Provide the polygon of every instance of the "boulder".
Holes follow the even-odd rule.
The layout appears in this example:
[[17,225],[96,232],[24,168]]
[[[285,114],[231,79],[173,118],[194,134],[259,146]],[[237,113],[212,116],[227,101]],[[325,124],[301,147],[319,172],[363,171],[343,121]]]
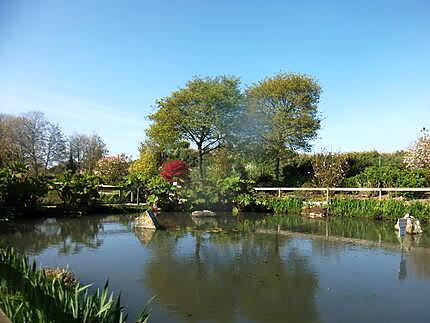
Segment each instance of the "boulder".
[[135,223],[135,227],[140,228],[147,229],[151,229],[155,230],[160,228],[160,226],[156,218],[155,214],[151,211],[145,211],[143,214],[137,217]]
[[215,216],[216,214],[215,212],[208,210],[201,210],[197,211],[193,211],[192,213],[192,216],[197,217],[208,217]]
[[395,223],[395,228],[396,230],[400,230],[400,221],[406,221],[406,223],[405,232],[409,234],[420,234],[423,232],[421,228],[419,220],[414,218],[415,217],[408,215],[410,214],[406,214],[402,219],[398,219],[396,225]]
[[303,209],[302,210],[302,215],[313,219],[318,218],[322,218],[326,217],[327,213],[327,212],[326,208],[320,207],[308,207]]

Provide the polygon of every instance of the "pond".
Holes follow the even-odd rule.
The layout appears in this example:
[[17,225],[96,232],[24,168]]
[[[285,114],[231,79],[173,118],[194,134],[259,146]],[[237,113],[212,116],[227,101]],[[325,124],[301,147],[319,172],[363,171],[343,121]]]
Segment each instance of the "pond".
[[194,219],[188,214],[160,214],[160,220],[168,229],[164,231],[151,232],[134,228],[132,216],[88,216],[79,218],[41,219],[0,225],[0,244],[15,246],[37,260],[40,265],[52,267],[69,267],[83,283],[94,283],[96,287],[102,287],[108,277],[112,289],[121,293],[122,303],[127,306],[132,320],[150,297],[157,295],[152,306],[152,322],[406,322],[430,322],[429,300],[430,290],[430,227],[420,238],[402,240],[402,247],[393,229],[393,224],[336,219],[326,221],[305,219],[298,217],[285,217],[273,229],[267,222],[251,230],[237,231],[238,223],[260,221],[261,215],[243,214],[238,217],[228,216]]

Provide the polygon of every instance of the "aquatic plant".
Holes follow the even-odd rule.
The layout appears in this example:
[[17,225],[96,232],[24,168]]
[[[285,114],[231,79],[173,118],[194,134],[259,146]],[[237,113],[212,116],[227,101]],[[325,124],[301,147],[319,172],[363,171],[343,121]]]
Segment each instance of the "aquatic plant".
[[408,213],[422,221],[430,221],[430,204],[417,201],[412,202],[392,199],[383,200],[369,199],[334,199],[330,201],[328,208],[330,216],[349,217],[359,217],[384,220],[389,219],[396,219]]
[[284,213],[300,213],[303,205],[303,200],[295,197],[282,198],[259,198],[256,200],[256,204],[265,207],[267,210],[272,211],[277,214]]
[[[37,268],[35,262],[30,265],[27,257],[19,253],[13,248],[0,249],[0,295],[0,307],[13,322],[35,322],[46,323],[56,322],[109,323],[126,322],[127,314],[120,302],[120,297],[115,299],[113,294],[108,292],[108,282],[102,290],[98,289],[91,295],[88,290],[91,285],[65,284],[63,279],[56,275],[47,275],[45,271]],[[148,307],[146,305],[136,322],[147,322],[150,314]]]

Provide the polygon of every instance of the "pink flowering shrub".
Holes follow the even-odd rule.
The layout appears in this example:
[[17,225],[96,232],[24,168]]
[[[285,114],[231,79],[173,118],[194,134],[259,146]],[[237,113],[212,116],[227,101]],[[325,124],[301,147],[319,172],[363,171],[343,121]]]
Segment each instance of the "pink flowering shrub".
[[407,168],[412,169],[430,169],[430,136],[428,132],[424,130],[422,135],[411,147],[407,152],[405,157],[404,162]]
[[315,184],[320,187],[335,187],[340,186],[345,178],[346,173],[348,168],[347,160],[345,156],[341,154],[337,154],[329,152],[322,152],[314,155],[312,162],[312,168],[313,166]]
[[128,173],[128,169],[130,164],[130,159],[127,155],[123,154],[118,155],[105,157],[100,159],[97,163],[95,170],[95,174],[101,178],[104,184],[108,184],[115,185],[120,183]]

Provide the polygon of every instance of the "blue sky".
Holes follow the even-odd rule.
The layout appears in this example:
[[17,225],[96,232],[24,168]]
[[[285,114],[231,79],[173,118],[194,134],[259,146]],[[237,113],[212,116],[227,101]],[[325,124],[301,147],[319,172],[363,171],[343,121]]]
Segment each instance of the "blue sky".
[[371,150],[391,151],[406,148],[418,135],[423,126],[430,127],[430,1],[382,1],[202,1],[89,1],[85,0],[61,1],[0,0],[0,112],[19,113],[31,110],[44,111],[49,119],[59,123],[67,134],[79,132],[100,134],[108,144],[111,153],[125,152],[136,156],[138,143],[143,139],[148,122],[146,115],[152,111],[156,99],[168,95],[195,75],[212,76],[224,74],[240,76],[245,86],[280,71],[306,73],[316,77],[323,89],[320,107],[324,120],[314,150],[326,149],[334,151]]

